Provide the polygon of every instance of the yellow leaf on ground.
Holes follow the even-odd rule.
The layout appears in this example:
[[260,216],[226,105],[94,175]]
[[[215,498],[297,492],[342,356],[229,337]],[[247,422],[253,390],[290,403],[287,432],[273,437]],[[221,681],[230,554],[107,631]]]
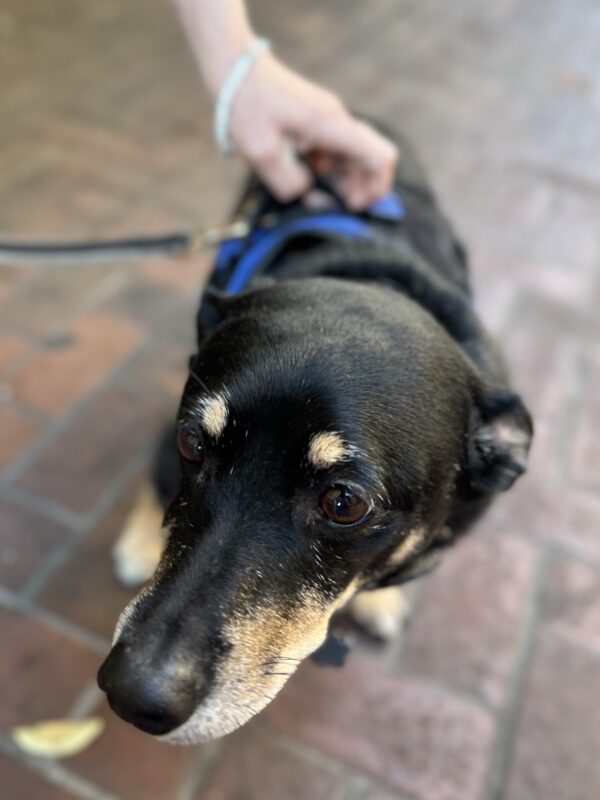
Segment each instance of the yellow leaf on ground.
[[98,716],[86,719],[74,719],[50,720],[26,726],[20,726],[13,729],[12,737],[16,744],[24,751],[32,755],[57,758],[65,758],[76,754],[87,748],[102,732],[105,726],[104,720]]

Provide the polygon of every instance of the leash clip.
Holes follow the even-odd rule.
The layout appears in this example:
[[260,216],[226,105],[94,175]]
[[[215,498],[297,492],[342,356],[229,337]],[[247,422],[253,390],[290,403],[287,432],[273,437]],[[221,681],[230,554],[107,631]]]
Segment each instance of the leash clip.
[[194,253],[206,248],[213,248],[218,246],[227,239],[242,239],[247,236],[250,231],[250,225],[248,221],[244,219],[239,218],[221,225],[205,226],[199,227],[191,234],[190,239],[189,252]]

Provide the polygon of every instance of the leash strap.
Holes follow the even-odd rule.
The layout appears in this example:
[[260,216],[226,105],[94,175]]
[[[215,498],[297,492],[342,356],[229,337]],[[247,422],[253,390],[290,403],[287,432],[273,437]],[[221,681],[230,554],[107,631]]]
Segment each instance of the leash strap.
[[220,245],[216,257],[216,276],[220,285],[231,293],[241,291],[257,272],[269,265],[291,240],[303,236],[334,239],[371,238],[382,235],[382,224],[400,222],[405,216],[404,204],[398,195],[392,192],[380,199],[362,214],[353,214],[344,205],[343,200],[323,176],[315,175],[315,186],[329,194],[335,203],[334,207],[325,211],[315,211],[298,202],[288,205],[279,204],[264,188],[259,191],[258,203],[246,219],[235,219],[228,224],[201,228],[196,231],[154,236],[142,236],[111,240],[63,241],[36,242],[0,240],[0,264],[17,265],[67,265],[82,266],[106,262],[168,256],[182,256],[206,246]]

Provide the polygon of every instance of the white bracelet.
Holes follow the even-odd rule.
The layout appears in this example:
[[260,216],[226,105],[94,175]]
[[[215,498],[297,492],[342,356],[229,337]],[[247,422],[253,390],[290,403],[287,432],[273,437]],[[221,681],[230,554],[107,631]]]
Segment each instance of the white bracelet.
[[224,156],[232,155],[235,148],[230,136],[229,128],[232,105],[236,94],[251,68],[258,57],[262,52],[270,47],[269,40],[257,37],[238,57],[232,66],[219,92],[214,114],[214,137],[220,152]]

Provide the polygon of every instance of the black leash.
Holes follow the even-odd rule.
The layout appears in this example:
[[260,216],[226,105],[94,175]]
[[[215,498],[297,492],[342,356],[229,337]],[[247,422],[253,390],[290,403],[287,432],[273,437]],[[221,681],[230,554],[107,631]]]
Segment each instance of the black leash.
[[[0,265],[62,265],[74,265],[81,266],[113,261],[131,260],[152,257],[180,257],[192,254],[206,247],[214,247],[228,240],[245,240],[247,246],[251,244],[250,234],[262,225],[263,221],[279,217],[297,206],[301,209],[298,202],[279,203],[263,186],[239,217],[223,225],[202,227],[190,232],[177,232],[155,236],[139,236],[110,240],[33,242],[0,240]],[[400,201],[392,191],[388,196],[372,206],[372,210],[356,215],[357,220],[364,216],[389,217],[395,221],[404,214]],[[333,201],[340,214],[351,216],[342,197],[331,180],[313,170],[314,188],[326,195]]]
[[226,225],[201,228],[193,232],[179,232],[156,236],[138,236],[112,240],[58,242],[36,242],[36,243],[0,240],[0,264],[11,265],[80,265],[152,257],[180,257],[196,252],[205,247],[215,246],[227,238],[245,236],[248,230],[248,223],[243,220],[236,220]]
[[[259,193],[258,202],[249,204],[249,212],[244,219],[238,218],[228,224],[202,227],[192,232],[177,232],[155,236],[139,236],[110,240],[31,242],[0,240],[0,265],[88,265],[100,263],[151,257],[182,257],[204,248],[217,246],[224,240],[246,237],[267,213],[285,208],[287,204],[280,204],[267,190]],[[315,187],[326,190],[337,202],[343,205],[343,200],[330,182],[313,171]]]
[[40,264],[97,263],[115,260],[127,260],[147,256],[179,256],[189,251],[191,238],[188,234],[181,233],[162,236],[139,237],[106,241],[66,242],[45,242],[33,243],[0,241],[0,264]]

